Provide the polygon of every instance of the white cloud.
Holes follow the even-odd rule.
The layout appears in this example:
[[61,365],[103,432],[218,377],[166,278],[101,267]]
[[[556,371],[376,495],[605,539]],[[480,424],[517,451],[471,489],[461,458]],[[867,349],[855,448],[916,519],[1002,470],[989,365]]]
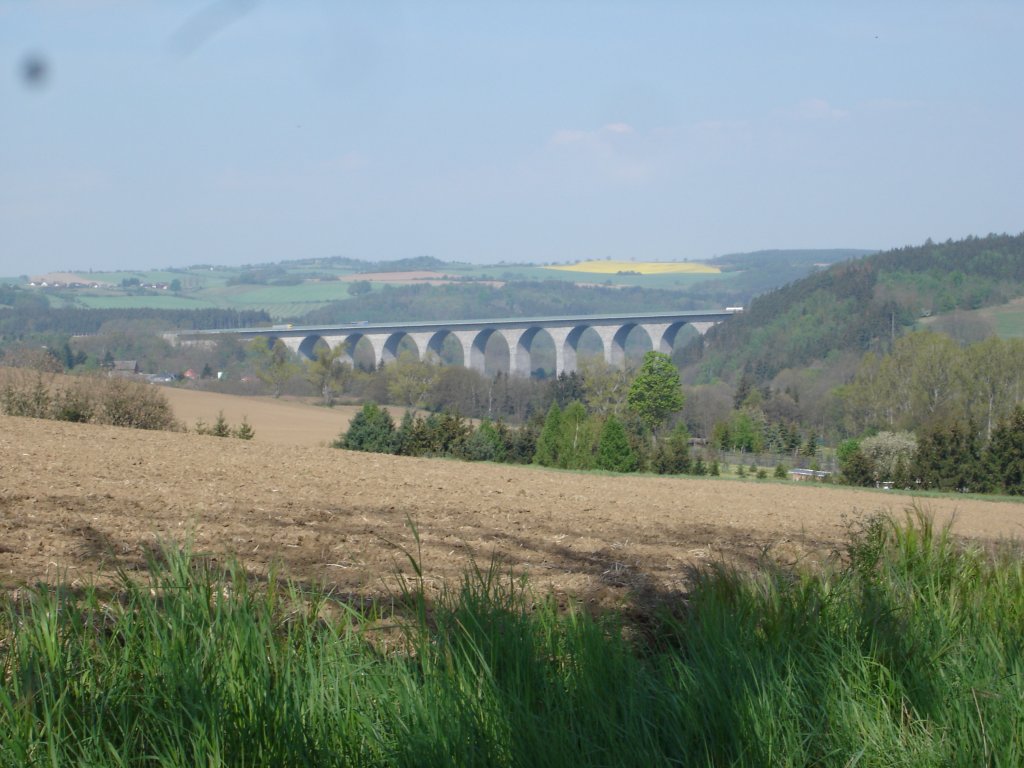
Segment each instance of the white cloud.
[[575,129],[560,129],[553,134],[548,142],[553,145],[568,145],[592,142],[595,135],[589,132]]
[[831,105],[828,101],[821,99],[808,99],[783,112],[793,118],[804,120],[840,120],[849,116],[849,112]]
[[644,150],[641,145],[645,142],[622,142],[620,138],[634,133],[633,125],[623,122],[613,122],[594,129],[559,129],[549,137],[547,144],[549,149],[584,162],[592,169],[610,178],[631,183],[641,182],[650,178],[652,172],[649,164],[643,158]]
[[571,129],[561,129],[552,134],[549,140],[549,144],[559,146],[574,145],[586,145],[596,149],[607,149],[613,137],[631,134],[635,131],[629,123],[619,121],[606,124],[599,129],[593,130]]

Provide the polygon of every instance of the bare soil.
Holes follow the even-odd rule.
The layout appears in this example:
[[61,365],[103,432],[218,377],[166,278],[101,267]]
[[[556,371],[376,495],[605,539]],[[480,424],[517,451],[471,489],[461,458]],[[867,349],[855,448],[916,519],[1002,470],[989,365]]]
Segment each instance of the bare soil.
[[[898,494],[778,482],[584,474],[520,467],[354,453],[312,444],[273,442],[255,407],[247,413],[258,434],[255,441],[0,417],[0,583],[8,588],[64,578],[74,585],[109,582],[119,569],[140,569],[157,545],[187,543],[216,562],[235,557],[258,579],[276,562],[285,575],[356,598],[393,593],[397,572],[411,573],[407,553],[420,558],[429,589],[461,576],[473,560],[485,566],[495,557],[505,568],[528,575],[533,586],[605,605],[671,595],[686,589],[693,567],[719,560],[748,564],[765,555],[787,562],[818,563],[846,541],[848,520],[879,511],[900,512],[918,502],[943,523],[955,515],[954,532],[984,541],[1021,535],[1024,505],[967,499],[916,499]],[[418,527],[421,549],[417,549],[409,519]]]
[[254,428],[257,442],[284,445],[326,446],[336,439],[342,431],[346,430],[352,417],[361,409],[357,406],[341,405],[327,407],[304,400],[284,397],[275,399],[269,396],[241,396],[175,387],[162,387],[161,391],[170,403],[177,419],[188,429],[193,430],[198,420],[210,426],[221,412],[232,427],[238,427],[244,419]]

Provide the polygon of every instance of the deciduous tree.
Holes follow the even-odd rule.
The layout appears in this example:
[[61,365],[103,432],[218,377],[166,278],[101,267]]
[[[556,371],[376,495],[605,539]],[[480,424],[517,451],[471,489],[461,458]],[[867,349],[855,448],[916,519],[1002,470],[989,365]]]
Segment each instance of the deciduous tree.
[[439,365],[418,360],[411,352],[403,352],[395,362],[384,368],[388,383],[388,394],[394,402],[409,406],[423,406],[427,396],[434,388],[440,377],[441,369]]
[[684,400],[678,371],[667,354],[653,351],[646,353],[642,365],[631,385],[627,398],[628,405],[651,435],[653,440],[657,428],[661,426],[669,416],[682,408]]
[[558,465],[564,468],[575,469],[591,469],[594,465],[594,451],[598,436],[594,433],[593,421],[580,401],[574,401],[569,404],[561,415],[561,438]]
[[306,377],[316,388],[321,395],[325,405],[333,405],[334,398],[343,391],[345,382],[349,377],[352,370],[350,365],[344,360],[345,344],[340,344],[333,348],[324,346],[317,349],[314,359],[306,361]]
[[281,395],[284,385],[301,371],[300,367],[294,360],[291,352],[280,339],[275,339],[272,346],[266,337],[257,337],[250,343],[249,348],[255,372],[258,378],[270,387],[275,398]]

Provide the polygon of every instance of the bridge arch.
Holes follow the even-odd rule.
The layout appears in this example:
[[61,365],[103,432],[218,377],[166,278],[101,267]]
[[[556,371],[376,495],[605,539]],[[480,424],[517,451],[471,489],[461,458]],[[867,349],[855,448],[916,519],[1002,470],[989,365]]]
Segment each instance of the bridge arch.
[[345,352],[343,359],[353,367],[365,370],[370,370],[376,367],[380,360],[380,354],[372,338],[367,334],[356,332],[348,335],[344,338]]
[[[451,330],[444,329],[430,334],[425,345],[425,351],[421,349],[421,355],[434,356],[443,363],[467,367],[463,348],[455,334]],[[454,356],[456,352],[461,361],[455,363]]]
[[[486,327],[479,330],[452,330],[452,335],[456,337],[462,346],[463,356],[463,365],[482,374],[486,373],[486,350],[488,342],[495,333],[500,333],[496,327]],[[502,337],[511,351],[511,345],[507,344],[507,340]]]
[[[540,366],[536,355],[535,342],[541,341],[542,345],[550,345],[554,353],[557,344],[549,330],[538,325],[528,327],[524,329],[503,329],[501,333],[509,347],[509,371],[511,375],[532,376]],[[552,361],[553,367],[556,361]]]
[[296,338],[274,335],[267,335],[266,338],[267,349],[273,350],[279,343],[293,354],[299,354],[299,347],[301,340]]
[[424,354],[413,335],[405,331],[398,331],[387,336],[382,346],[380,357],[380,361],[385,364],[395,361],[399,356],[403,347],[412,347],[415,355],[418,359],[424,359]]
[[[556,346],[556,376],[564,372],[569,373],[577,371],[579,342],[584,333],[591,329],[591,325],[577,325],[567,332],[561,346],[561,365],[558,364],[558,346]],[[556,345],[559,343],[556,338]]]
[[489,328],[485,328],[474,335],[469,352],[470,368],[482,374],[486,373],[486,352],[487,346],[492,336],[498,332],[497,329]]
[[656,349],[658,342],[648,326],[638,323],[626,323],[621,326],[612,336],[607,355],[609,364],[619,368],[625,368],[627,363],[627,351],[628,339],[638,330],[647,340],[645,344],[646,351]]
[[329,349],[330,345],[321,335],[314,334],[303,338],[298,347],[298,355],[303,358],[310,360],[314,359],[318,348],[325,346]]
[[686,328],[690,324],[683,322],[676,322],[668,325],[664,330],[659,333],[651,334],[652,341],[658,351],[671,355],[675,351],[678,337],[681,331]]

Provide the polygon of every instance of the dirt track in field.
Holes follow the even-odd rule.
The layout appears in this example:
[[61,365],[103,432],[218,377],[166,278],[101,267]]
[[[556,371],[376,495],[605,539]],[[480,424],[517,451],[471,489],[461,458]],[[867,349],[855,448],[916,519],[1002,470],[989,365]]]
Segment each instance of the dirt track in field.
[[[242,403],[258,437],[251,441],[0,417],[0,583],[8,587],[65,577],[77,584],[110,579],[118,568],[141,568],[147,552],[161,542],[193,542],[194,549],[219,560],[235,556],[257,577],[278,562],[286,575],[351,595],[377,595],[395,587],[395,571],[411,572],[405,553],[417,550],[407,519],[417,522],[422,548],[421,559],[429,588],[462,575],[472,558],[486,566],[492,557],[529,578],[534,586],[612,606],[622,600],[660,596],[685,590],[692,567],[714,561],[753,562],[765,552],[782,561],[818,562],[846,541],[846,521],[878,511],[902,512],[915,500],[897,494],[786,483],[580,474],[531,468],[364,454],[328,449],[320,438],[298,446],[293,435],[272,441],[271,417],[250,400]],[[942,522],[956,512],[955,533],[987,541],[1024,533],[1024,505],[964,499],[918,500]],[[310,409],[323,418],[324,409],[270,402],[263,407],[281,414]],[[329,424],[329,438],[341,427]]]

